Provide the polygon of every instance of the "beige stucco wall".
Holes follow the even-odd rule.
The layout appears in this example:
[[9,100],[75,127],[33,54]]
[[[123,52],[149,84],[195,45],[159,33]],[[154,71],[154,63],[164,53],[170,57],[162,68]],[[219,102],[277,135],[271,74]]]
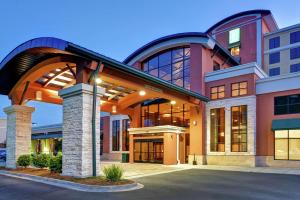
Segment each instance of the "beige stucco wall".
[[[292,44],[290,44],[290,33],[297,31],[300,31],[300,26],[296,26],[296,27],[288,29],[285,31],[281,31],[273,34],[269,34],[265,35],[264,40],[264,68],[267,74],[269,74],[269,69],[273,68],[280,67],[280,74],[286,74],[290,73],[290,65],[300,63],[300,58],[296,59],[290,60],[290,49],[293,48],[300,47],[300,42]],[[274,52],[278,52],[279,50],[280,54],[280,62],[278,63],[273,64],[269,64],[269,54]],[[280,36],[280,47],[273,49],[269,50],[269,39],[277,37]]]

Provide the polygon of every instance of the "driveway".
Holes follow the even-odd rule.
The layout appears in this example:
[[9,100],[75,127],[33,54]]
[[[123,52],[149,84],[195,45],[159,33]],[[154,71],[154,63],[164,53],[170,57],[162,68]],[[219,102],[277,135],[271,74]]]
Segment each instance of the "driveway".
[[117,193],[87,193],[68,190],[33,182],[0,176],[0,200],[15,200],[19,199],[26,200],[38,200],[42,199],[49,200],[67,200],[71,199],[80,200],[97,200],[101,199],[112,200],[133,200],[154,199],[158,200],[162,199],[166,200],[168,199],[177,200],[202,199],[206,200],[213,199],[252,199],[265,200],[276,199],[280,200],[291,199],[300,199],[300,176],[294,175],[286,175],[240,172],[220,171],[197,169],[186,170],[153,176],[143,177],[136,180],[144,185],[144,188],[136,191]]
[[115,165],[120,166],[124,171],[124,178],[130,179],[143,177],[173,172],[178,171],[185,170],[185,169],[177,165],[170,166],[159,164],[139,163],[132,163],[134,164],[127,163],[113,162],[105,161],[101,161],[101,167],[102,171],[105,167],[108,167],[114,164]]

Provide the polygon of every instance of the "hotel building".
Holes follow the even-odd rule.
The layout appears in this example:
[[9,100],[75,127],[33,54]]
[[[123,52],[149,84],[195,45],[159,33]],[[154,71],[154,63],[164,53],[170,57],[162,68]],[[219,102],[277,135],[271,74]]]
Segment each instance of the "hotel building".
[[[193,164],[300,167],[300,25],[279,29],[270,10],[251,10],[232,15],[218,22],[203,32],[190,32],[171,35],[157,39],[141,47],[127,57],[122,63],[74,44],[54,38],[38,38],[24,43],[11,52],[0,64],[0,92],[10,97],[14,106],[4,109],[8,115],[8,123],[17,123],[9,119],[13,117],[12,113],[26,112],[28,122],[33,109],[24,105],[25,100],[37,100],[50,103],[62,104],[64,114],[62,127],[63,175],[85,176],[89,173],[87,169],[73,170],[74,165],[91,167],[91,144],[92,88],[90,80],[94,71],[101,78],[97,104],[98,111],[96,117],[102,123],[97,123],[97,152],[102,154],[102,159],[121,160],[122,154],[129,153],[129,163],[140,162],[171,164],[188,163]],[[9,139],[9,134],[28,134],[8,128],[8,148],[15,148],[17,141]],[[100,110],[111,114],[104,116]],[[15,156],[9,159],[13,164]],[[77,160],[75,164],[68,160]],[[10,75],[14,80],[7,80]]]

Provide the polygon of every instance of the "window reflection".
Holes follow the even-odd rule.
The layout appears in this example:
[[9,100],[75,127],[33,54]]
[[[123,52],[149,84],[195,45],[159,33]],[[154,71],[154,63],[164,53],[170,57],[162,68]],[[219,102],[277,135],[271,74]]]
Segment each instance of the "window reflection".
[[189,112],[186,105],[182,104],[178,105],[171,105],[169,100],[164,99],[156,99],[156,100],[145,102],[142,104],[141,111],[141,123],[143,127],[157,126],[164,125],[171,125],[185,127],[189,126]]
[[186,47],[187,48],[178,48],[174,49],[158,54],[143,62],[142,67],[144,72],[148,73],[156,77],[158,77],[164,80],[185,88],[190,90],[190,48]]

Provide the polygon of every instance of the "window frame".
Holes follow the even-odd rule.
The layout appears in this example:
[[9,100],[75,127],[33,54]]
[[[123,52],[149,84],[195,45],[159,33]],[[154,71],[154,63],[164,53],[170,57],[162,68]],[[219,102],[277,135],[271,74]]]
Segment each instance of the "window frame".
[[[225,126],[226,121],[225,107],[219,107],[221,108],[216,108],[210,109],[210,152],[225,152],[225,142],[226,138],[225,135],[225,131],[226,127]],[[219,131],[216,135],[215,134],[212,130],[213,130],[213,118],[212,111],[215,111],[215,118],[217,118],[219,119],[215,119],[217,122],[214,127],[215,131],[217,128],[218,130],[223,128],[224,132],[224,136],[221,136]],[[217,137],[217,143],[213,143],[212,141],[213,137],[213,134]],[[222,144],[223,146],[223,150],[220,151],[219,148],[219,144]],[[222,137],[224,138],[224,142],[219,142],[219,138]],[[221,116],[221,112],[223,112],[224,120],[223,118],[223,123],[221,123],[222,121]],[[213,150],[213,144],[216,145],[216,150]],[[217,113],[219,113],[218,117],[217,116],[216,117]]]
[[[273,156],[274,160],[281,160],[296,161],[300,161],[300,157],[299,159],[290,159],[290,140],[300,140],[300,138],[296,138],[290,137],[290,131],[293,130],[300,130],[298,129],[287,129],[282,131],[287,131],[287,137],[285,138],[276,138],[276,131],[274,131],[274,143]],[[276,158],[276,154],[275,156],[276,150],[276,140],[287,140],[287,159],[280,159]]]
[[[281,68],[279,67],[275,67],[273,68],[269,68],[269,76],[279,76],[281,73]],[[275,72],[271,70],[277,70],[278,70],[278,74],[276,73],[275,75],[273,72]],[[276,71],[276,72],[277,72],[277,71]],[[271,72],[272,72],[272,73],[271,73]]]
[[[300,112],[300,111],[298,112],[290,112],[290,110],[295,110],[291,108],[291,107],[295,106],[299,106],[300,108],[300,103],[290,103],[291,99],[290,101],[291,96],[297,95],[298,97],[299,98],[300,98],[300,94],[290,94],[292,95],[276,96],[274,98],[274,108],[273,106],[274,111],[273,114],[276,115],[282,115],[295,114],[299,114]],[[280,104],[276,105],[276,99],[278,99],[279,98],[287,98],[286,103],[284,104]],[[286,112],[284,113],[278,113],[278,107],[282,107],[286,109]]]
[[280,38],[280,36],[275,36],[277,37],[270,38],[269,41],[269,49],[272,49],[280,47],[280,41],[281,43]]
[[[191,83],[190,82],[190,78],[191,74],[190,69],[191,69],[190,62],[191,55],[190,57],[191,50],[190,46],[180,46],[182,47],[171,48],[157,53],[146,59],[142,62],[142,65],[141,70],[144,72],[159,78],[163,80],[184,88],[190,90]],[[161,55],[168,53],[169,51],[170,55],[170,64],[160,65],[160,61],[159,59]],[[167,67],[170,67],[170,79],[167,80],[163,78],[160,74],[162,70],[160,70]],[[149,65],[149,61],[153,60],[153,59],[157,58],[157,68],[150,69]],[[182,52],[182,57],[174,58],[175,52],[179,50],[183,51]],[[177,65],[182,65],[178,73],[174,73],[175,71],[173,67]],[[157,70],[154,75],[149,72],[151,72],[155,70]],[[182,84],[177,84],[176,82],[178,81],[182,81]],[[179,76],[179,79],[174,77]],[[186,54],[188,51],[188,55]],[[177,74],[180,73],[179,75]]]
[[[224,99],[225,97],[225,85],[218,85],[220,86],[216,86],[210,87],[210,98],[211,100]],[[212,96],[213,94],[217,94],[217,98],[212,98]],[[215,87],[217,90],[218,91],[214,93],[212,91]],[[219,94],[223,93],[224,93],[223,97],[219,97]],[[220,91],[220,87],[221,89],[223,86],[223,91]]]
[[[300,63],[294,63],[296,64],[291,64],[290,67],[290,73],[295,73],[300,72]],[[293,69],[294,66],[295,69]]]
[[[248,81],[241,81],[239,82],[231,83],[231,97],[237,97],[244,96],[248,95]],[[240,94],[240,90],[242,89],[246,89],[246,93],[244,94]],[[240,87],[241,83],[246,83],[246,88],[242,88]],[[234,84],[238,84],[238,89],[235,89],[233,90],[233,85],[236,85]],[[238,95],[236,96],[233,95],[233,91],[237,91],[238,91]]]
[[[231,135],[230,133],[231,139],[231,145],[230,143],[231,148],[231,152],[237,153],[240,152],[248,152],[248,106],[246,105],[238,105],[236,106],[231,106],[230,113],[231,111],[231,125],[230,130],[231,128]],[[233,109],[234,107],[238,107],[239,109],[239,120],[238,122],[239,126],[239,131],[238,135],[246,135],[246,142],[233,142],[233,134]],[[247,132],[244,134],[239,133],[241,132],[241,117],[243,114],[242,112],[241,114],[242,107],[246,107],[246,111],[245,116],[246,114],[246,122],[245,126],[246,126],[245,132]],[[246,147],[245,151],[241,151],[240,148],[241,148],[240,144],[244,143]],[[233,144],[238,144],[238,151],[233,151]]]
[[[228,48],[230,49],[234,47],[240,46],[241,38],[241,31],[240,27],[235,27],[237,28],[234,28],[228,31]],[[230,39],[231,39],[231,35],[232,31],[235,31],[238,30],[238,40],[236,41],[231,42]]]
[[[280,56],[281,58],[281,54],[279,50],[278,52],[270,53],[269,54],[269,62],[270,66],[272,64],[280,63],[281,59]],[[276,59],[273,57],[271,56],[275,56],[276,54]],[[277,57],[278,54],[278,59]]]

